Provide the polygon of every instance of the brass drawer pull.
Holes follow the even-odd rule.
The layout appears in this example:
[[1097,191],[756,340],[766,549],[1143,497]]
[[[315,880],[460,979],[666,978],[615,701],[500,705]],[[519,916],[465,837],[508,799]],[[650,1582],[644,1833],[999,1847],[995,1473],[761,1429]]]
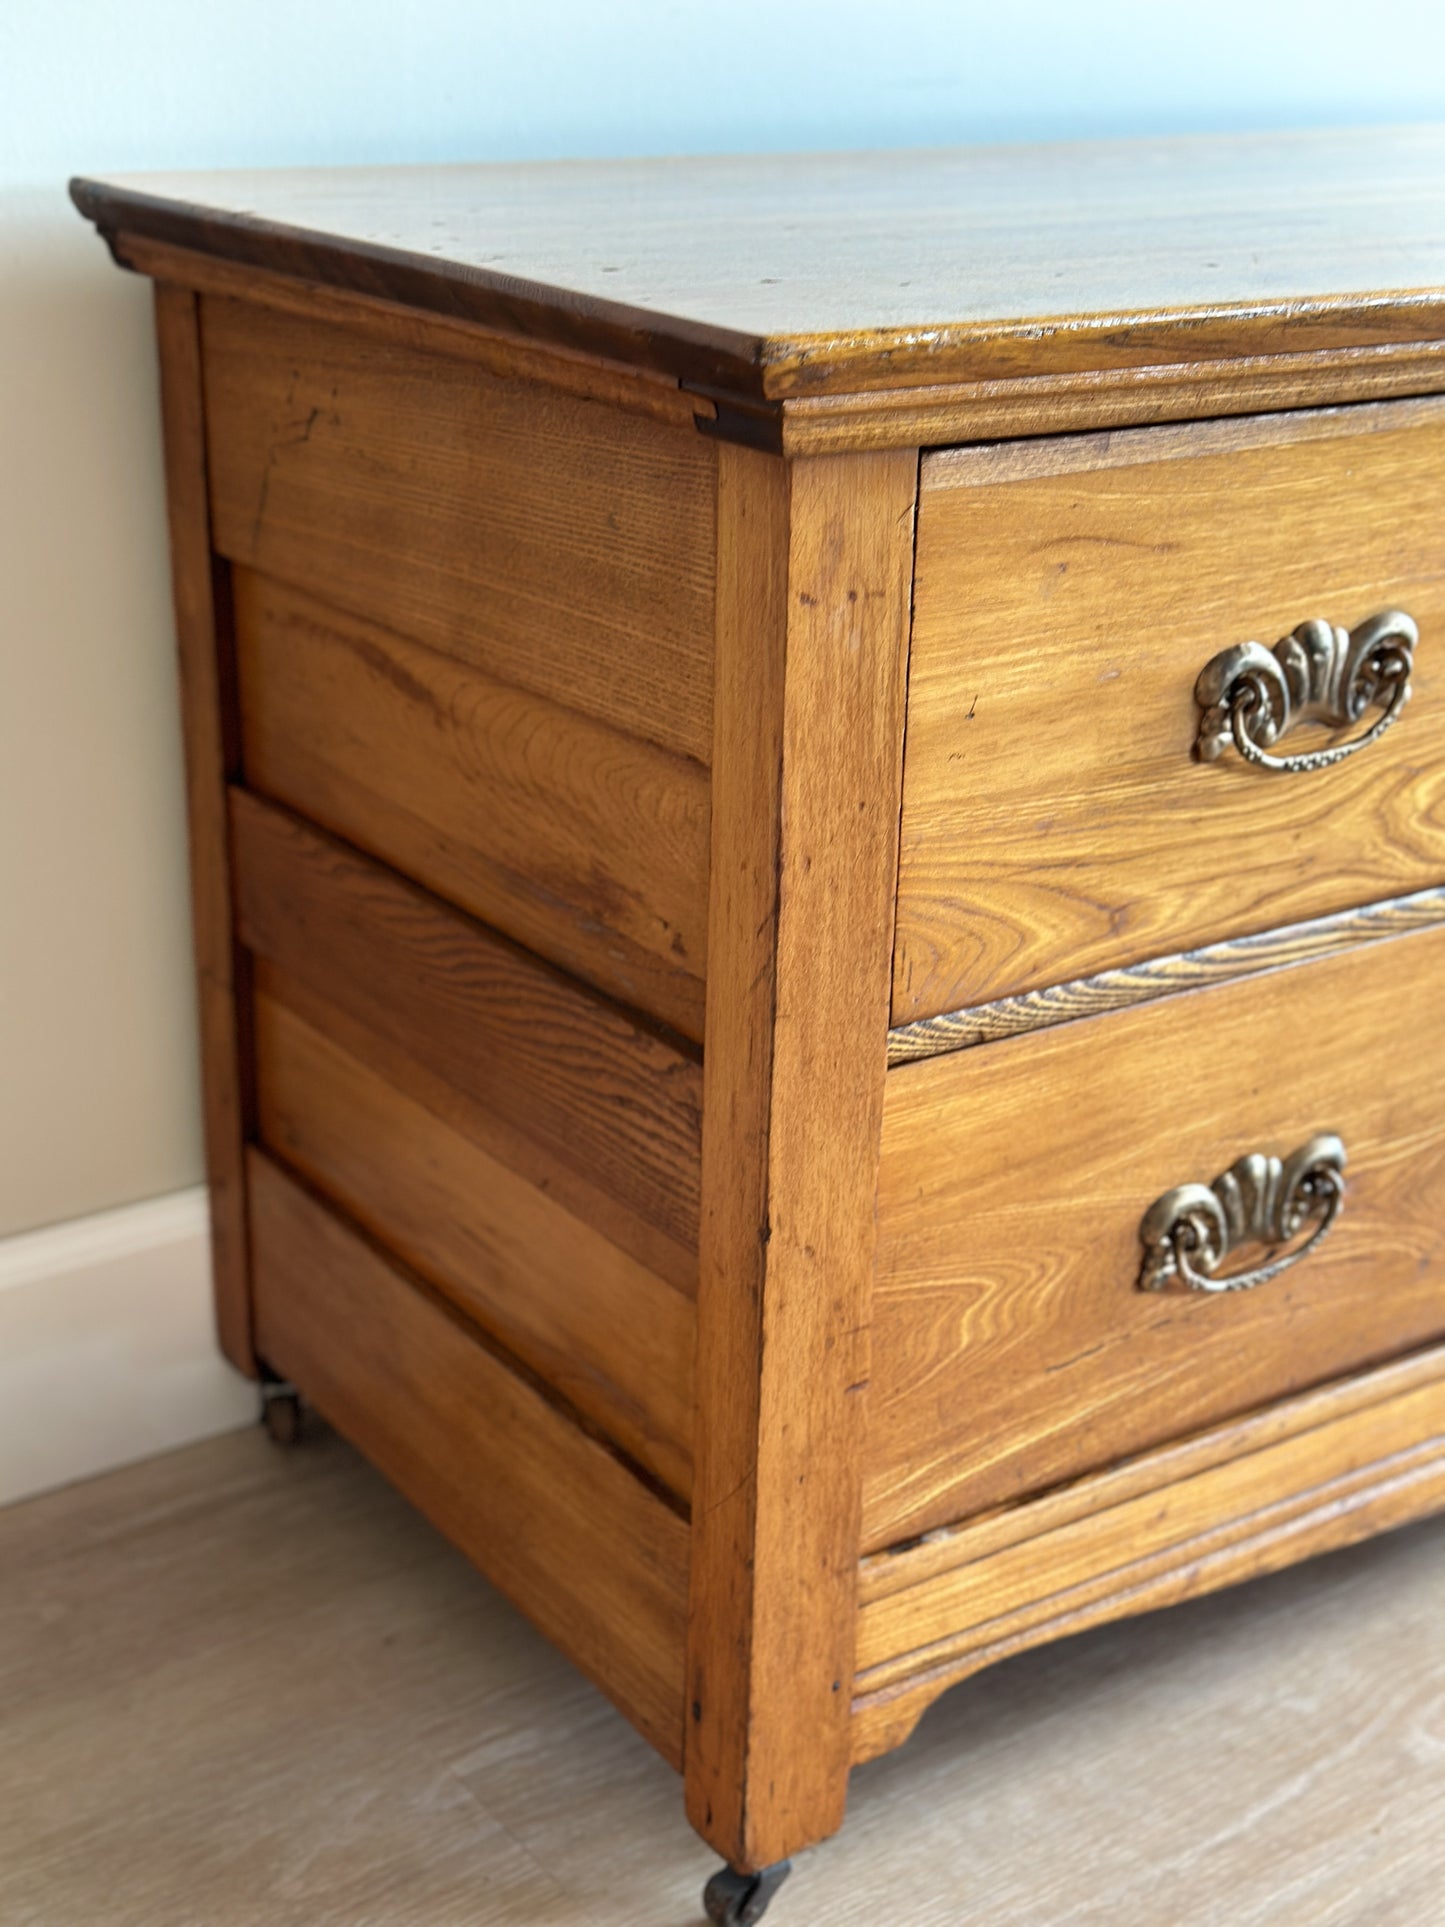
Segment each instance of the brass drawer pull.
[[[1199,760],[1215,760],[1232,744],[1248,761],[1263,769],[1291,773],[1328,768],[1377,740],[1398,718],[1410,696],[1410,677],[1419,629],[1405,612],[1389,611],[1368,618],[1351,632],[1315,618],[1301,623],[1271,651],[1252,641],[1223,650],[1208,663],[1195,684],[1195,699],[1202,712],[1194,753]],[[1375,703],[1384,712],[1368,732],[1352,742],[1294,756],[1271,756],[1268,749],[1298,721],[1315,720],[1337,728],[1356,721]]]
[[[1335,1221],[1344,1199],[1345,1146],[1336,1135],[1316,1135],[1285,1159],[1255,1153],[1244,1156],[1208,1186],[1192,1183],[1176,1186],[1157,1199],[1140,1222],[1140,1237],[1146,1253],[1138,1288],[1152,1291],[1175,1287],[1210,1293],[1249,1289],[1267,1282],[1307,1255],[1321,1243]],[[1245,1242],[1280,1245],[1294,1238],[1311,1220],[1317,1223],[1311,1237],[1300,1248],[1251,1270],[1220,1274],[1219,1266]]]

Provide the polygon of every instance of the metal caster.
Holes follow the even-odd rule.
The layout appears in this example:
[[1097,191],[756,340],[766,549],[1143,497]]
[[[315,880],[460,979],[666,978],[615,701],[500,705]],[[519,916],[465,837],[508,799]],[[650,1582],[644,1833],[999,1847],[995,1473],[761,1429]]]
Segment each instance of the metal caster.
[[790,1872],[791,1862],[784,1860],[757,1873],[740,1873],[729,1867],[722,1869],[710,1879],[704,1891],[704,1907],[708,1920],[718,1927],[751,1927],[762,1920],[778,1890]]
[[263,1390],[262,1422],[269,1438],[276,1445],[289,1448],[299,1443],[304,1425],[300,1397],[293,1388],[283,1384],[268,1385]]

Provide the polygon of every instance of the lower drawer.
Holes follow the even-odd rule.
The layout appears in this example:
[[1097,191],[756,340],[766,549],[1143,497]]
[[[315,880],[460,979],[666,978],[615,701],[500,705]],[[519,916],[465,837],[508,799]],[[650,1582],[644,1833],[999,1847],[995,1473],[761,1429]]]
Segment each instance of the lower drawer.
[[[1398,1355],[1445,1332],[1445,928],[1316,963],[896,1069],[887,1078],[879,1200],[879,1244],[864,1507],[866,1547],[872,1551],[1041,1490],[1324,1381]],[[1325,1243],[1251,1290],[1141,1289],[1145,1256],[1140,1224],[1161,1194],[1183,1184],[1208,1185],[1248,1153],[1284,1158],[1325,1132],[1341,1139],[1347,1156],[1344,1203]],[[1220,1273],[1259,1263],[1267,1247],[1243,1239]],[[1300,1249],[1309,1224],[1284,1250]]]

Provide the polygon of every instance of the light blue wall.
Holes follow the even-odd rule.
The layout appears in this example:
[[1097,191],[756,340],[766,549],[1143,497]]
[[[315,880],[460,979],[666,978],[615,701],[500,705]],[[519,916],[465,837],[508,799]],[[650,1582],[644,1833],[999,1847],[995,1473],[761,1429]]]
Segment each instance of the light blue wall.
[[1193,7],[1128,0],[1032,0],[1028,6],[942,0],[791,0],[506,0],[251,0],[242,8],[164,0],[7,0],[0,23],[0,177],[41,182],[81,167],[544,156],[897,144],[1432,118],[1445,109],[1445,9],[1427,4],[1219,0]]
[[0,0],[0,1234],[193,1182],[199,1171],[177,741],[147,289],[117,272],[62,197],[68,173],[172,166],[559,156],[884,145],[1445,118],[1445,8],[1378,0],[1373,6],[1212,0],[1208,8],[1086,0],[993,4],[635,0],[248,0],[243,8],[185,0]]

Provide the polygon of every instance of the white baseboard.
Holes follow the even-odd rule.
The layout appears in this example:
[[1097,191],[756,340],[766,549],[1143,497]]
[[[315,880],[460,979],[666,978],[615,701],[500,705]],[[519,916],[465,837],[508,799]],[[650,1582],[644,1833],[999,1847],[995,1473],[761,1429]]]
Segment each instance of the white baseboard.
[[0,1241],[0,1506],[255,1421],[256,1390],[221,1358],[215,1339],[210,1290],[208,1224],[205,1191],[195,1188]]

